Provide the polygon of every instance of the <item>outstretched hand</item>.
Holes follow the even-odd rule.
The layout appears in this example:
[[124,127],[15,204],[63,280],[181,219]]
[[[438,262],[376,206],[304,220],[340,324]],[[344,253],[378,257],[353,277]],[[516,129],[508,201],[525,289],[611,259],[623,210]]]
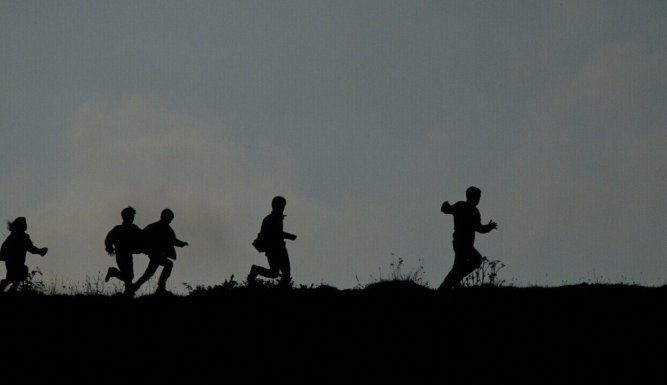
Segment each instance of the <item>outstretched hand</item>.
[[40,250],[40,255],[43,256],[47,253],[48,249],[48,248],[45,247]]
[[297,239],[297,236],[293,234],[288,234],[287,233],[286,238],[293,241]]
[[498,225],[492,220],[490,220],[487,226],[489,226],[492,230],[497,229]]

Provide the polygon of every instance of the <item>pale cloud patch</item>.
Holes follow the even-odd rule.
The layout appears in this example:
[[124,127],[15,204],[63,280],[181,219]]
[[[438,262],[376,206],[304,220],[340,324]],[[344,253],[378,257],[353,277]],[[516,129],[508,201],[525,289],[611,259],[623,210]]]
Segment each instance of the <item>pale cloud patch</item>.
[[[40,232],[35,242],[51,247],[49,255],[37,263],[44,271],[78,281],[104,272],[114,261],[104,253],[102,241],[107,232],[120,221],[120,210],[129,204],[137,209],[136,223],[142,227],[158,219],[162,208],[170,207],[177,215],[172,225],[180,238],[189,242],[191,246],[180,250],[171,284],[177,290],[181,282],[215,284],[232,274],[242,280],[253,263],[266,265],[265,257],[255,252],[250,243],[258,231],[262,219],[270,210],[271,197],[280,194],[288,198],[286,230],[299,234],[298,241],[290,245],[294,275],[297,282],[323,282],[352,285],[356,271],[368,272],[373,262],[373,245],[384,243],[384,214],[382,208],[361,202],[342,202],[336,207],[324,205],[306,196],[291,184],[292,157],[279,147],[267,142],[258,142],[257,149],[249,149],[225,138],[223,127],[203,122],[185,114],[170,111],[155,100],[133,96],[116,105],[99,103],[84,105],[75,113],[69,133],[70,161],[66,172],[59,177],[68,179],[67,188],[30,212],[29,219]],[[146,256],[135,257],[135,274],[139,276],[146,264]]]

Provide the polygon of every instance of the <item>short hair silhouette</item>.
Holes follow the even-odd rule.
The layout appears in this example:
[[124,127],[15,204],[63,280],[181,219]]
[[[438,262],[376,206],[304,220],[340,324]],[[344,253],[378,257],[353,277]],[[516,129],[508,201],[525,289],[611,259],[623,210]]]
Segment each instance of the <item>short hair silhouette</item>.
[[477,198],[481,196],[481,190],[478,188],[474,186],[470,186],[466,191],[466,197],[468,200],[472,200],[473,198]]
[[121,216],[124,221],[128,221],[133,218],[132,217],[136,215],[136,211],[133,207],[129,206],[128,207],[122,210],[121,212]]
[[281,196],[275,196],[272,200],[271,204],[272,208],[272,209],[276,210],[278,208],[283,208],[286,206],[286,202],[287,203],[285,198]]
[[173,220],[175,216],[172,210],[171,210],[167,208],[161,212],[160,220],[166,221]]

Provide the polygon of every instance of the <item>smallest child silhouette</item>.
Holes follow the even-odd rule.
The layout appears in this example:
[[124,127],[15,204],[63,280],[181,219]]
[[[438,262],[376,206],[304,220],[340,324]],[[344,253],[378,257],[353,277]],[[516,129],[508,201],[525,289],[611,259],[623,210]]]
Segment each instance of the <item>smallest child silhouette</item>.
[[6,278],[0,281],[0,293],[4,292],[7,286],[11,285],[9,292],[15,292],[19,285],[28,278],[28,268],[25,264],[27,252],[43,256],[47,253],[48,249],[35,247],[27,233],[27,223],[25,217],[18,217],[12,222],[8,222],[8,229],[10,233],[0,248],[0,260],[4,261],[6,265]]

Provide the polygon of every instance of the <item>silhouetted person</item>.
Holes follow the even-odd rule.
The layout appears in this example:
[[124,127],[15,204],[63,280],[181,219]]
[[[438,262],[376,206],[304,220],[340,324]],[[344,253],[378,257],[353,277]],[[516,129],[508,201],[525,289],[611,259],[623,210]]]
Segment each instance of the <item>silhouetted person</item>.
[[14,292],[22,282],[28,278],[28,268],[25,264],[27,252],[43,256],[47,253],[48,249],[35,247],[27,233],[27,223],[25,217],[18,217],[12,222],[8,222],[8,229],[10,233],[0,248],[0,260],[5,261],[6,267],[6,278],[0,281],[0,293],[4,292],[7,286],[11,284],[9,292]]
[[135,209],[131,207],[127,207],[121,211],[121,215],[123,223],[114,227],[107,235],[104,242],[106,251],[110,255],[115,255],[118,268],[114,267],[109,268],[104,281],[108,282],[110,278],[114,277],[119,279],[125,283],[125,294],[132,295],[134,274],[133,265],[133,254],[140,253],[140,243],[142,239],[142,233],[140,228],[133,223],[136,213]]
[[442,204],[441,211],[446,214],[450,214],[454,215],[453,247],[455,252],[455,260],[452,268],[439,288],[440,291],[460,285],[462,279],[480,266],[483,260],[481,254],[474,248],[475,232],[483,233],[487,233],[497,228],[497,224],[492,221],[485,225],[481,225],[481,218],[477,206],[481,197],[481,190],[472,186],[466,190],[466,201],[460,201],[451,206],[447,201]]
[[247,279],[249,284],[253,284],[258,275],[273,279],[280,276],[280,285],[288,285],[291,280],[290,264],[288,254],[286,247],[285,239],[296,240],[297,236],[283,231],[283,221],[285,217],[284,212],[286,204],[286,199],[280,196],[275,196],[272,201],[272,212],[263,219],[259,236],[264,246],[269,265],[269,269],[257,265],[253,265]]
[[177,239],[174,230],[169,226],[174,218],[173,212],[169,209],[163,209],[160,220],[146,226],[142,232],[144,248],[144,252],[149,256],[149,263],[144,274],[137,281],[134,285],[134,291],[136,291],[147,281],[152,277],[157,270],[159,266],[163,266],[158,282],[156,294],[164,294],[169,293],[166,289],[166,282],[170,275],[173,267],[173,263],[170,259],[176,260],[176,254],[175,247],[186,247],[188,243]]

